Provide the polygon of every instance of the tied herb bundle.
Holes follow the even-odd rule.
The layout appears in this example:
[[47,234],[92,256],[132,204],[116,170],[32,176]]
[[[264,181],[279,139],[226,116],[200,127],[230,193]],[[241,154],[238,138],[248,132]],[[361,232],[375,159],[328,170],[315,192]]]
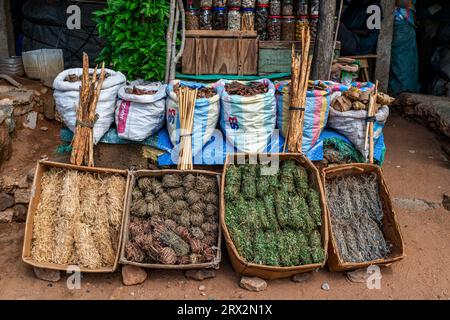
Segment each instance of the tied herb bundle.
[[178,91],[179,108],[180,124],[180,147],[179,154],[178,169],[183,170],[193,170],[192,155],[192,134],[194,115],[197,93],[197,89],[191,89],[185,86],[181,86]]
[[322,213],[319,195],[315,189],[310,187],[307,170],[294,161],[289,160],[282,162],[280,170],[275,174],[266,174],[271,172],[266,165],[255,165],[247,164],[239,166],[232,165],[227,168],[224,193],[226,204],[225,221],[238,252],[248,262],[272,266],[296,266],[324,262],[325,254],[322,244],[319,228],[322,224]]

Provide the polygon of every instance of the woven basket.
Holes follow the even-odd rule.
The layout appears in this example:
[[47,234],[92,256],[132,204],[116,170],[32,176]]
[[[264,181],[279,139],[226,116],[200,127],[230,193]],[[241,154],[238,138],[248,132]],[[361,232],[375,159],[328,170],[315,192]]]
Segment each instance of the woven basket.
[[[216,256],[212,262],[182,265],[168,265],[153,263],[139,263],[127,260],[125,253],[125,247],[129,238],[129,233],[130,211],[132,199],[132,190],[136,180],[141,177],[147,177],[162,176],[168,174],[178,174],[182,175],[193,174],[199,174],[211,176],[218,178],[218,185],[220,188],[220,174],[214,172],[202,170],[151,170],[153,171],[145,170],[130,172],[131,177],[127,188],[127,201],[125,207],[125,212],[122,237],[122,247],[120,253],[120,264],[125,265],[134,265],[142,268],[157,269],[170,269],[175,270],[198,269],[203,269],[210,268],[219,269],[221,258],[221,249],[220,251],[222,234],[221,232],[220,223],[218,227],[217,252]],[[220,196],[219,201],[220,203]]]
[[326,188],[327,180],[333,178],[341,176],[347,176],[358,175],[364,173],[376,173],[378,178],[380,189],[380,194],[383,207],[383,233],[387,241],[392,244],[392,248],[391,252],[386,259],[381,259],[359,263],[353,263],[345,262],[341,259],[336,241],[333,234],[333,227],[330,212],[327,210],[329,226],[330,244],[328,252],[328,260],[327,264],[330,270],[334,272],[344,271],[367,267],[373,265],[389,265],[404,258],[405,257],[403,240],[399,225],[393,208],[391,198],[380,167],[370,164],[347,164],[326,168],[322,170],[322,176],[324,188]]
[[[224,195],[225,180],[227,169],[231,164],[236,163],[236,159],[242,159],[249,156],[244,154],[236,154],[232,155],[228,155],[226,159],[222,176],[221,195],[220,219],[231,263],[234,269],[239,275],[252,276],[270,280],[290,277],[297,274],[313,271],[321,268],[325,265],[326,257],[322,263],[315,264],[287,267],[282,267],[262,265],[247,262],[239,253],[236,248],[225,222],[226,206]],[[320,202],[322,210],[322,222],[321,232],[323,248],[326,254],[328,243],[328,223],[326,211],[324,190],[321,183],[319,172],[312,162],[302,155],[298,154],[270,154],[269,157],[274,158],[278,157],[279,161],[290,160],[294,160],[303,166],[307,168],[310,174],[310,181],[319,193],[320,197]]]

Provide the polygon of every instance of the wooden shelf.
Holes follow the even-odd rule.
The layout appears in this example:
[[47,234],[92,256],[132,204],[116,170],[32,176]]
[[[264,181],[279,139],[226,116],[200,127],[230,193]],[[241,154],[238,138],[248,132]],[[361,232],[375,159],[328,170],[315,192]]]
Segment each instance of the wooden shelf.
[[186,37],[189,38],[256,38],[257,36],[257,32],[255,31],[239,31],[219,30],[188,30],[190,31],[186,31]]

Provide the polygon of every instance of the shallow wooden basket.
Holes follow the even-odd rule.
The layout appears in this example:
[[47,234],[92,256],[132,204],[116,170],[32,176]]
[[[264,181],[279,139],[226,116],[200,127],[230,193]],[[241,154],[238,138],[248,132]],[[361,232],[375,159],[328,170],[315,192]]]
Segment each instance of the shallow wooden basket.
[[[128,180],[127,171],[114,169],[87,167],[49,161],[40,160],[37,165],[31,193],[30,203],[28,209],[25,231],[24,241],[22,253],[22,260],[28,264],[36,267],[55,270],[68,270],[69,265],[50,263],[44,263],[34,260],[31,256],[31,249],[33,236],[34,218],[39,203],[41,192],[42,192],[41,179],[44,172],[52,168],[56,168],[64,170],[73,170],[92,173],[103,174],[118,174],[124,176],[127,180],[127,186],[128,184]],[[116,255],[114,265],[110,267],[104,267],[97,269],[91,269],[80,267],[80,272],[93,273],[110,273],[116,270],[118,263],[121,244],[121,237],[119,237],[118,249]],[[123,222],[123,218],[124,214],[122,212],[122,220],[120,234],[122,234]],[[127,196],[124,194],[124,208]]]
[[372,164],[348,164],[344,165],[339,165],[332,167],[326,168],[322,170],[322,176],[324,188],[326,188],[327,180],[338,177],[359,175],[365,173],[376,173],[379,183],[379,188],[383,209],[383,233],[385,237],[392,245],[391,251],[387,258],[359,263],[348,262],[344,262],[340,256],[336,240],[333,234],[333,226],[330,213],[327,209],[329,225],[330,243],[328,250],[328,260],[327,264],[330,270],[334,272],[352,270],[360,268],[365,268],[372,265],[389,265],[404,258],[404,245],[402,236],[395,212],[394,212],[390,195],[380,167]]
[[[325,197],[320,177],[319,172],[309,159],[300,154],[289,154],[274,154],[264,155],[264,158],[260,155],[239,154],[227,155],[223,171],[222,178],[221,194],[220,219],[231,263],[234,269],[238,274],[248,276],[254,276],[270,280],[290,277],[297,274],[313,271],[321,268],[325,265],[328,242],[328,223],[326,211],[326,206],[324,201]],[[246,158],[256,156],[262,160],[277,159],[281,162],[287,160],[294,160],[304,167],[308,169],[310,186],[312,186],[319,192],[320,198],[320,203],[322,211],[322,226],[320,230],[322,239],[322,243],[325,254],[324,261],[321,263],[288,267],[282,267],[262,265],[248,262],[239,254],[228,229],[225,221],[226,205],[224,196],[225,180],[227,169],[230,165]]]
[[[125,205],[124,224],[122,234],[122,246],[120,252],[120,264],[125,265],[132,265],[144,268],[157,269],[171,269],[175,270],[198,269],[205,269],[210,268],[219,269],[221,258],[221,236],[222,238],[220,223],[218,225],[217,254],[213,261],[204,263],[181,265],[168,265],[153,263],[140,263],[127,260],[125,253],[125,247],[129,239],[129,235],[130,211],[132,199],[132,191],[137,179],[141,177],[149,177],[162,176],[168,174],[177,174],[184,175],[191,174],[195,175],[199,174],[217,177],[218,181],[218,188],[220,193],[220,174],[214,172],[202,170],[182,170],[168,169],[166,170],[142,170],[131,172],[127,188],[127,200]],[[219,196],[219,202],[221,201]]]

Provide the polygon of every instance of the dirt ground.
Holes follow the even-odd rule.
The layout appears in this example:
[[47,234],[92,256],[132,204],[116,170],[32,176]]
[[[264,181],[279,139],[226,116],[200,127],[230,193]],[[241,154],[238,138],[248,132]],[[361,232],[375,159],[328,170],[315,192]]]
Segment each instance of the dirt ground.
[[[436,135],[421,125],[406,120],[398,116],[391,116],[386,129],[387,156],[383,169],[392,195],[404,238],[407,256],[404,260],[382,269],[381,289],[369,290],[364,283],[350,283],[344,273],[331,273],[325,270],[315,272],[309,280],[303,283],[295,283],[288,279],[269,281],[267,290],[259,293],[248,292],[238,287],[239,278],[232,269],[225,252],[221,268],[216,273],[216,278],[198,282],[186,279],[181,271],[169,271],[149,270],[147,282],[130,288],[122,285],[120,271],[104,275],[83,274],[80,290],[68,290],[66,284],[67,275],[63,275],[61,282],[52,284],[35,278],[32,268],[21,261],[21,253],[24,224],[0,224],[0,298],[5,299],[276,299],[450,299],[450,251],[448,247],[450,240],[450,213],[443,208],[441,203],[444,192],[450,192],[450,163],[441,149],[442,144]],[[49,126],[48,132],[25,130],[21,131],[15,139],[13,158],[0,170],[20,172],[27,172],[41,156],[55,157],[54,151],[59,143],[58,126],[53,123],[41,121],[38,126]],[[330,290],[326,291],[321,288],[324,283],[329,283]],[[199,285],[204,285],[206,295],[201,295]],[[105,157],[114,154],[106,152]]]

